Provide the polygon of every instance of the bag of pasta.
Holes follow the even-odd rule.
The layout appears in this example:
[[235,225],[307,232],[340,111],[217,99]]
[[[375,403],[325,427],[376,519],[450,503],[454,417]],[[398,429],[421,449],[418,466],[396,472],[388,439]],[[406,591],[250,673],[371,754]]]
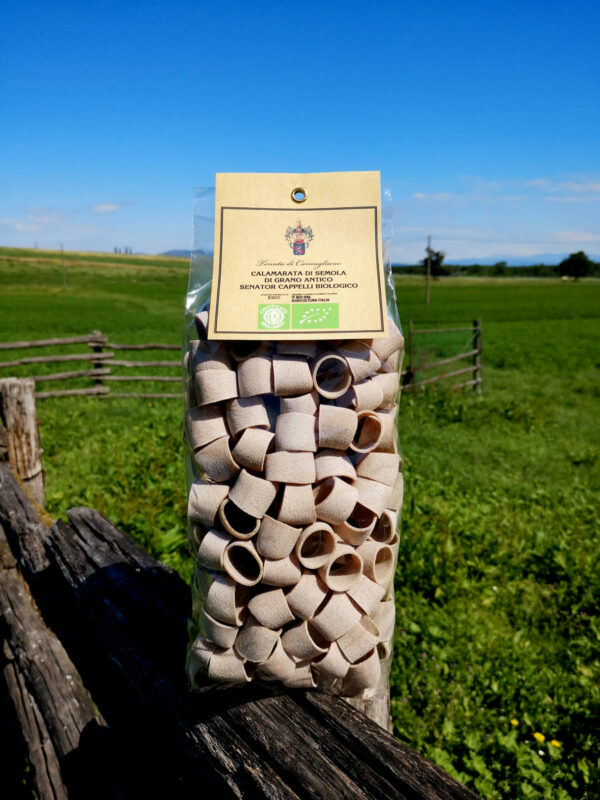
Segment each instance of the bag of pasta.
[[[403,345],[389,260],[389,234],[382,240],[379,173],[329,173],[306,175],[217,174],[216,191],[200,192],[195,219],[195,242],[186,307],[185,364],[189,543],[195,561],[187,670],[191,686],[197,690],[252,681],[279,681],[287,687],[313,687],[350,697],[372,697],[387,683],[394,626],[393,579],[399,544],[398,523],[403,487],[397,432],[399,382]],[[209,257],[209,232],[214,234],[214,257]]]

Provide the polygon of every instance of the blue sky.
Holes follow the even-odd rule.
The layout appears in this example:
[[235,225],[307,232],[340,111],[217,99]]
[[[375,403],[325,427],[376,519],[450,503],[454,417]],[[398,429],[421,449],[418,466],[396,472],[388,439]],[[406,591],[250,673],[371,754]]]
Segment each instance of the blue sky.
[[393,259],[408,262],[422,257],[427,233],[449,259],[518,256],[579,250],[600,255],[600,4],[596,2],[400,2],[243,3],[237,2],[20,2],[5,0],[0,16],[3,43],[0,55],[0,244],[102,250],[125,245],[143,253],[190,247],[193,186],[211,185],[216,171],[298,172],[379,169],[395,200]]

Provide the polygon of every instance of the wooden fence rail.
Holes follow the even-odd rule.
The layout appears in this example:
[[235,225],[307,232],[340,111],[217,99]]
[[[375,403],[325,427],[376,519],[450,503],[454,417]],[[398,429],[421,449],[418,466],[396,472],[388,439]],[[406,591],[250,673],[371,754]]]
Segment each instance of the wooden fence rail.
[[[22,781],[21,767],[28,761],[27,789],[41,800],[137,800],[141,798],[245,798],[258,800],[478,800],[474,794],[340,698],[310,691],[251,686],[191,696],[186,685],[184,663],[190,607],[190,589],[172,570],[154,559],[135,542],[92,508],[72,508],[67,513],[69,522],[51,520],[27,495],[31,482],[20,483],[15,474],[24,459],[13,460],[7,450],[9,463],[0,461],[0,705],[0,736],[11,757],[3,761],[2,787],[10,791]],[[32,380],[8,380],[0,393],[29,394],[32,407],[24,411],[36,430]],[[12,401],[3,397],[3,424],[8,440],[20,437],[23,419],[7,413]],[[35,438],[27,435],[23,450],[35,449]]]
[[[34,376],[36,384],[48,381],[66,381],[90,378],[94,386],[69,389],[48,390],[36,392],[36,399],[71,396],[94,396],[104,398],[124,398],[128,397],[155,398],[180,398],[180,392],[113,392],[110,384],[123,382],[148,383],[180,383],[180,360],[133,360],[114,357],[118,351],[180,351],[180,346],[162,343],[131,344],[110,342],[104,333],[94,330],[89,335],[39,340],[0,343],[0,351],[26,349],[40,347],[64,347],[68,345],[87,344],[92,352],[37,356],[28,356],[0,362],[0,370],[35,364],[46,364],[88,361],[93,365],[91,369],[74,370]],[[482,363],[482,333],[481,322],[477,318],[470,327],[415,329],[411,320],[408,335],[407,363],[402,373],[402,391],[412,391],[469,373],[473,374],[470,380],[449,386],[453,390],[471,388],[481,392],[483,384]],[[469,350],[427,363],[418,361],[415,344],[415,337],[425,334],[431,335],[470,332],[472,336],[472,345]],[[471,359],[471,366],[455,370],[443,371],[435,376],[418,380],[419,373],[436,370],[466,359]],[[141,373],[113,374],[113,368],[122,368],[135,370],[170,369],[175,372],[168,375]]]
[[[106,397],[179,398],[181,393],[159,392],[111,392],[111,382],[180,383],[181,360],[133,360],[115,357],[121,351],[180,351],[180,346],[162,343],[133,344],[109,342],[107,336],[97,329],[89,334],[81,336],[54,338],[35,341],[0,342],[0,351],[19,350],[41,347],[63,348],[70,345],[88,344],[91,353],[62,353],[58,355],[26,356],[0,362],[0,370],[35,364],[48,364],[87,361],[91,363],[92,369],[74,370],[34,376],[36,384],[48,381],[66,381],[82,379],[90,379],[94,385],[80,388],[36,391],[36,399],[44,399],[53,397],[84,396]],[[146,371],[140,374],[140,370],[155,370],[169,369],[175,372],[170,375],[150,374]],[[137,374],[113,374],[113,368],[137,369]]]
[[[483,391],[482,354],[482,328],[480,319],[475,319],[470,327],[415,329],[411,320],[409,324],[407,356],[409,362],[402,373],[402,391],[409,391],[416,392],[419,388],[435,384],[468,373],[472,374],[471,380],[450,385],[450,390],[458,390],[471,387],[478,392]],[[469,350],[441,359],[427,363],[423,363],[418,360],[415,353],[415,337],[426,334],[430,335],[454,333],[464,333],[469,331],[472,335],[472,346]],[[418,374],[443,367],[467,359],[471,359],[471,365],[464,368],[442,372],[434,377],[418,380]]]

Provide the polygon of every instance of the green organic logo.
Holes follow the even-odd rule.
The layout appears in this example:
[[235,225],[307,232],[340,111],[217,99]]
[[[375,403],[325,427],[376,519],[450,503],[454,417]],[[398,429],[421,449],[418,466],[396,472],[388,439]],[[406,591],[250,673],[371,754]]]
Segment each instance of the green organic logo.
[[261,330],[274,330],[288,328],[290,327],[289,316],[289,304],[259,304],[258,311],[258,328]]
[[292,328],[300,330],[327,329],[334,329],[339,328],[339,303],[316,303],[300,303],[292,305]]

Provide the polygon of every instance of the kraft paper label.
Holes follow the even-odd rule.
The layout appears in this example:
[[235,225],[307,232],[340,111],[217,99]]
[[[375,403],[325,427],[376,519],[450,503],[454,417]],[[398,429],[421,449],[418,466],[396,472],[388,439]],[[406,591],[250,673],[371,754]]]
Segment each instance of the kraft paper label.
[[216,175],[214,264],[208,335],[210,339],[324,339],[379,338],[388,334],[381,238],[380,172],[349,172],[345,173],[267,174],[222,173]]

